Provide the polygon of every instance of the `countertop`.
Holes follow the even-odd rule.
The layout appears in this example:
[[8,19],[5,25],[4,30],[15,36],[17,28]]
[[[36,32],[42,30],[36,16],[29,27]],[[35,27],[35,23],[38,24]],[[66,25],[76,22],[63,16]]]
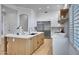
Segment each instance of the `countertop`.
[[5,35],[5,37],[9,37],[18,38],[31,38],[44,32],[36,32],[36,34],[34,35],[28,35],[30,34],[26,35],[22,35],[10,34]]

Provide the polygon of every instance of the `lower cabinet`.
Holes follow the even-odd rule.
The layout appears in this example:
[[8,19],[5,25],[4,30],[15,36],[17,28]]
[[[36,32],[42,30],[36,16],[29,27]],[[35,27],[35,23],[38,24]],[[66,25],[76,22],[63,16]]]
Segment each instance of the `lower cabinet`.
[[42,45],[44,42],[44,34],[39,34],[37,37],[37,47],[41,47],[39,46]]
[[32,40],[33,38],[33,50],[34,52],[37,48],[37,37],[33,37]]
[[31,39],[26,39],[14,38],[7,38],[7,54],[12,55],[25,55],[26,54],[27,55],[32,54],[33,50],[33,40]]
[[31,38],[26,39],[28,38],[17,38],[7,37],[7,54],[10,55],[29,55],[33,53],[37,50],[38,47],[39,49],[40,45],[42,45],[44,42],[44,35],[38,34],[40,35],[38,35]]
[[2,55],[6,54],[5,49],[5,43],[3,35],[1,38],[0,36],[0,55]]
[[7,51],[7,55],[8,54],[12,55],[10,54],[16,54],[15,49],[17,48],[14,48],[14,43],[16,43],[12,41],[12,38],[7,38],[7,49],[6,47]]

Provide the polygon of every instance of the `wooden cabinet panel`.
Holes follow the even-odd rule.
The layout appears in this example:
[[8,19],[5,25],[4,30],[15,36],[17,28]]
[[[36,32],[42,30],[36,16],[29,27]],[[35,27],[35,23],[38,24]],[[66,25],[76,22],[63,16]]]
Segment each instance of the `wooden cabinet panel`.
[[19,38],[7,37],[7,54],[10,55],[26,55],[24,54],[29,55],[33,53],[33,52],[37,50],[37,47],[38,49],[40,45],[43,44],[44,38],[44,34],[42,34],[44,33],[40,34],[30,38]]
[[38,35],[37,38],[37,47],[39,47],[41,42],[39,41],[41,40],[40,37],[42,36]]
[[4,42],[5,44],[4,37],[0,37],[0,55],[2,55],[6,53],[5,50],[5,45]]
[[37,48],[37,37],[32,38],[33,40],[33,50],[35,51]]
[[25,53],[26,51],[26,40],[24,39],[16,39],[14,44],[14,48],[17,50],[15,50],[16,54],[22,54],[23,55],[27,53]]
[[[9,54],[9,55],[14,55],[15,54],[16,55],[18,53],[19,54],[22,52],[20,50],[22,50],[23,47],[21,45],[22,42],[20,43],[20,39],[18,40],[14,38],[14,39],[13,38],[7,38],[7,42],[9,43],[7,44],[7,54]],[[22,47],[22,48],[19,47]],[[14,40],[14,41],[13,41]],[[23,40],[22,40],[23,41]],[[19,51],[19,52],[18,52]],[[23,51],[22,51],[23,52]],[[23,53],[22,53],[23,54]]]
[[32,43],[33,41],[29,39],[26,39],[14,38],[14,40],[13,42],[13,38],[7,38],[8,43],[7,46],[7,54],[12,55],[17,55],[18,54],[19,55],[32,54],[33,50],[33,44]]
[[[16,48],[17,44],[15,47],[15,43],[17,42],[13,41],[13,38],[7,38],[7,54],[12,55],[16,54],[17,49]],[[16,39],[15,38],[15,40],[16,40]]]
[[[32,54],[33,53],[33,41],[32,38],[28,39],[26,42],[27,42],[26,45],[28,47],[26,48],[28,53],[29,52],[29,54]],[[27,43],[29,43],[27,44]],[[29,45],[28,45],[29,44]]]
[[44,34],[40,34],[37,36],[38,40],[37,38],[37,43],[38,47],[42,44],[44,43]]

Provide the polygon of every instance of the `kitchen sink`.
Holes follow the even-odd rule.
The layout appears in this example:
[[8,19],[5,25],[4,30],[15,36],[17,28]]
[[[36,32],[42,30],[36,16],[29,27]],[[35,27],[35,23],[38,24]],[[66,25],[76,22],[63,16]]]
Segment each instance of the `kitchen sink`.
[[38,33],[32,33],[29,35],[34,35]]

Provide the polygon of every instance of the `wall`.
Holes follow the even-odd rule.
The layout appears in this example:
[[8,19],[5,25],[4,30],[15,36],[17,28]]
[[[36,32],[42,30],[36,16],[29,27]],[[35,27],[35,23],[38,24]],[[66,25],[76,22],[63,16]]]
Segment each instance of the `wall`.
[[1,34],[1,3],[0,5],[0,36]]
[[19,22],[20,22],[19,19],[20,18],[19,15],[24,14],[28,15],[28,30],[30,30],[30,32],[35,31],[36,22],[35,19],[35,12],[31,9],[23,8],[19,7],[18,9],[17,16],[18,14],[18,27],[20,23]]
[[66,33],[66,37],[69,37],[69,20],[67,20],[64,24],[64,32]]
[[35,19],[35,12],[32,10],[27,8],[17,7],[13,5],[3,5],[7,7],[8,7],[17,11],[16,13],[17,13],[16,17],[17,15],[16,19],[17,17],[17,26],[16,24],[17,28],[20,24],[20,20],[19,22],[20,18],[19,16],[22,14],[24,14],[28,15],[28,30],[31,29],[30,31],[34,31],[34,27],[36,26]]
[[54,27],[58,25],[58,11],[54,11],[56,12],[50,12],[46,14],[39,14],[38,19],[37,17],[37,21],[51,21],[51,26]]
[[[2,21],[3,27],[3,34],[7,34],[16,32],[16,29],[17,25],[16,27],[17,23],[17,11],[16,10],[11,8],[4,5],[2,5],[2,17],[3,23]],[[3,10],[4,10],[4,11],[3,12]]]
[[6,13],[6,15],[4,15],[4,34],[5,34],[9,33],[7,34],[11,33],[15,33],[16,31],[17,25],[16,27],[17,23],[17,18],[16,13]]
[[32,10],[30,16],[29,17],[29,21],[28,25],[29,29],[31,32],[35,32],[36,31],[35,28],[37,24],[35,23],[37,23],[36,20],[35,12]]
[[59,28],[55,28],[59,26],[58,21],[58,13],[60,12],[56,11],[52,11],[54,12],[49,12],[46,14],[39,14],[37,18],[37,21],[51,21],[51,27],[54,27],[52,28],[51,29],[51,34],[52,36],[54,32],[59,31]]
[[60,32],[60,28],[62,27],[52,27],[51,31],[52,31],[51,35],[53,35],[57,32]]

